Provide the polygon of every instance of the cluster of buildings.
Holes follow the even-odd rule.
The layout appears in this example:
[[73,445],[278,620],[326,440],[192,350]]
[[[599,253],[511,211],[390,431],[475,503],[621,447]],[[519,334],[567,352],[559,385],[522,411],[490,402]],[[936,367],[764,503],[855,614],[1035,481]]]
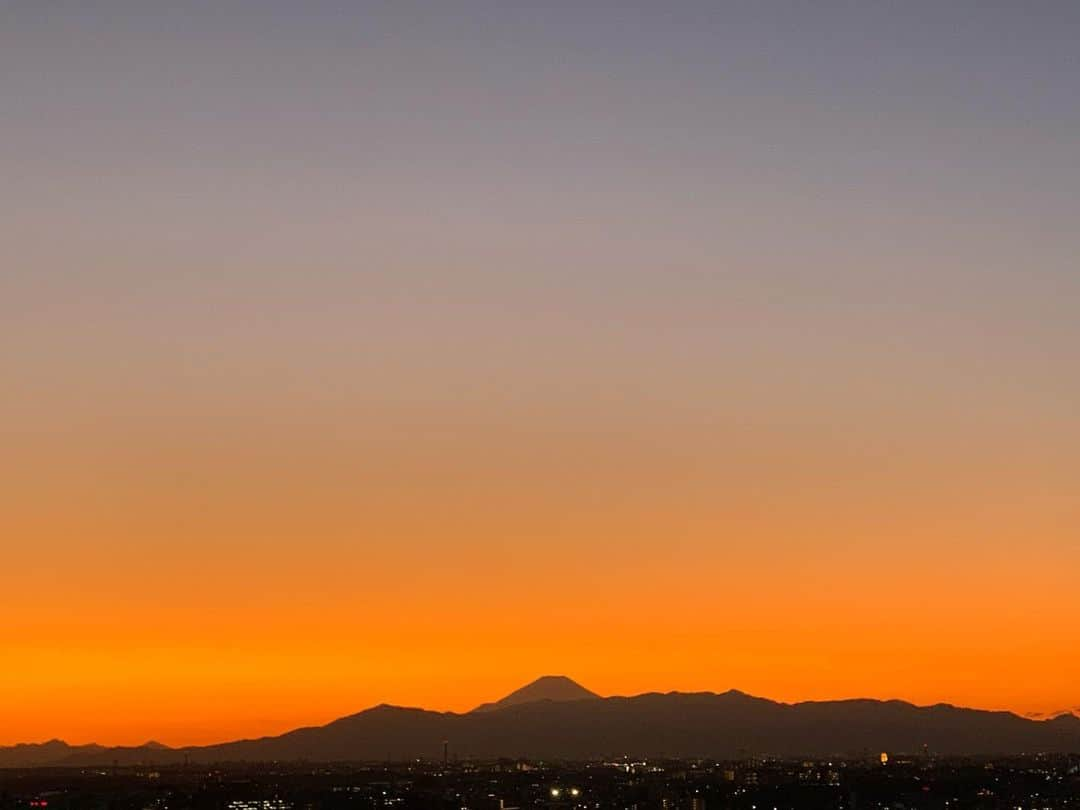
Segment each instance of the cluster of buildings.
[[357,810],[965,810],[1080,810],[1080,756],[1039,756],[1004,759],[939,759],[926,756],[890,756],[873,754],[859,759],[799,760],[756,757],[733,761],[619,759],[605,762],[568,763],[503,760],[492,762],[431,762],[328,764],[243,763],[214,767],[0,770],[0,810]]

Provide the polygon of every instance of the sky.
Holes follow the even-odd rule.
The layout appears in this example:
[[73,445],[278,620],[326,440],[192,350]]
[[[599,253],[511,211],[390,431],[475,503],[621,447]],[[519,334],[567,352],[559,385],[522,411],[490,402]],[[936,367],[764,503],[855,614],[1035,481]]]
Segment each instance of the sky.
[[0,716],[0,742],[205,743],[317,724],[383,702],[464,711],[546,673],[566,673],[601,694],[734,688],[785,701],[863,696],[1046,713],[1080,706],[1080,228],[1080,5],[1073,2],[441,2],[0,0]]

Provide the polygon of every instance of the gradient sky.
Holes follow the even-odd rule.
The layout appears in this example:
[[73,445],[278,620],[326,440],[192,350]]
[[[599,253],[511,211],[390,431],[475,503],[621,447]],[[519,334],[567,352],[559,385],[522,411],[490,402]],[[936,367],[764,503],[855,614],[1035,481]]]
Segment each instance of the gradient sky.
[[736,688],[784,700],[871,696],[1045,713],[1080,705],[1080,4],[1073,2],[544,2],[146,2],[0,0],[0,741],[208,742],[322,722],[382,701],[460,711],[544,673],[566,673],[602,693]]

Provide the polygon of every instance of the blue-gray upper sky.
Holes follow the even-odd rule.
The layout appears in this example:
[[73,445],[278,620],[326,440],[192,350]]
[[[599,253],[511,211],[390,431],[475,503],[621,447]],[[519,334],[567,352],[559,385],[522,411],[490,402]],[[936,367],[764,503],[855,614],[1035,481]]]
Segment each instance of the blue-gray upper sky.
[[[411,352],[427,352],[423,331],[460,344],[449,366],[509,350],[532,374],[591,374],[597,363],[637,366],[646,351],[671,374],[670,362],[805,363],[809,352],[829,366],[878,348],[919,375],[949,356],[989,377],[1039,375],[1050,386],[1069,386],[1077,349],[1078,96],[1080,11],[1075,3],[566,3],[6,2],[0,12],[0,62],[4,321],[24,341],[22,362],[49,364],[38,330],[63,354],[66,334],[79,345],[80,364],[128,362],[107,340],[157,341],[167,357],[204,338],[226,353],[249,337],[286,366],[304,367],[319,347],[386,340],[407,370]],[[585,344],[604,357],[586,357],[568,348]]]

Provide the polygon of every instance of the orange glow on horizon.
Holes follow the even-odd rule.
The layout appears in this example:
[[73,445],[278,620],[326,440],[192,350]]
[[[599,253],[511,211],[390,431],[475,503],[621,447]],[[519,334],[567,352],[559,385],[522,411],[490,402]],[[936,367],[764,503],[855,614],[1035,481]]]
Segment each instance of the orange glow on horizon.
[[[877,448],[868,437],[833,438],[796,429],[670,429],[643,414],[637,435],[599,419],[585,427],[527,413],[479,424],[460,419],[451,429],[395,431],[384,417],[379,436],[336,417],[319,429],[282,421],[257,427],[223,415],[210,432],[189,415],[176,420],[168,437],[104,415],[70,442],[43,436],[13,447],[22,464],[6,484],[5,536],[21,538],[6,551],[0,594],[6,617],[0,687],[5,703],[0,745],[59,737],[70,742],[200,744],[273,733],[330,720],[383,702],[462,712],[548,672],[566,673],[600,694],[737,689],[784,701],[864,696],[1045,713],[1075,706],[1080,644],[1073,576],[1080,560],[1067,535],[1072,502],[1026,478],[1029,465],[1053,462],[1012,446],[1009,466],[996,463],[997,447],[978,447],[963,430],[912,439],[913,447]],[[923,463],[928,443],[938,448],[934,465]]]

